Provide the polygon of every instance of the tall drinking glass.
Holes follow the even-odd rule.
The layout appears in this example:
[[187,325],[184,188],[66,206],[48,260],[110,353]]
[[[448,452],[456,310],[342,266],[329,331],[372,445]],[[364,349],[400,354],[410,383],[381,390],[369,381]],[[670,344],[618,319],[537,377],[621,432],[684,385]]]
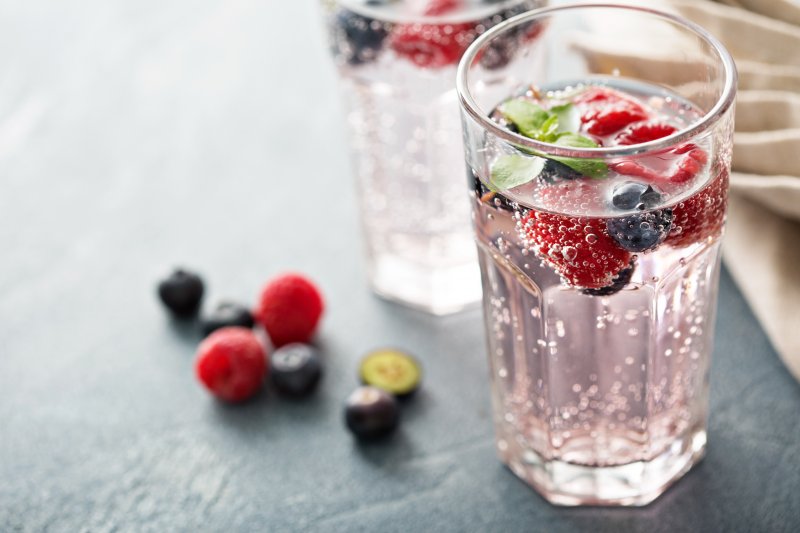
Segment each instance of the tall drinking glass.
[[[338,68],[364,232],[369,279],[374,290],[382,296],[437,314],[450,313],[480,300],[479,270],[469,223],[469,202],[463,191],[463,155],[457,98],[454,85],[458,59],[477,36],[505,19],[542,5],[544,0],[323,0],[332,54]],[[508,35],[508,40],[497,44],[480,59],[486,69],[501,69],[515,45],[536,38],[537,28],[527,27]]]
[[[476,237],[482,274],[497,449],[502,462],[551,502],[559,504],[642,505],[652,501],[702,457],[706,443],[709,361],[712,350],[722,234],[726,209],[736,75],[732,59],[719,42],[700,27],[678,17],[638,7],[575,5],[541,10],[508,20],[483,34],[464,55],[457,75]],[[542,30],[537,39],[519,44],[502,67],[488,70],[479,59],[516,28],[536,23]],[[629,35],[648,35],[648,42],[625,39]]]

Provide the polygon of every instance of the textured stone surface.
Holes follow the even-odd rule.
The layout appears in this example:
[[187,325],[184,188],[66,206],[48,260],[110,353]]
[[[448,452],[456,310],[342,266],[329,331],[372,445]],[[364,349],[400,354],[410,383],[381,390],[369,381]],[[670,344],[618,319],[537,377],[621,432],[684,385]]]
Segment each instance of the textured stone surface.
[[[315,3],[247,0],[43,2],[0,1],[0,488],[0,531],[503,531],[797,531],[800,527],[800,427],[797,423],[800,389],[780,364],[728,276],[723,276],[717,349],[712,370],[712,406],[709,455],[700,466],[653,505],[640,510],[562,509],[551,507],[499,465],[494,456],[481,319],[478,310],[438,320],[378,300],[364,287],[354,197],[340,132],[340,114]],[[287,402],[267,393],[236,409],[213,402],[195,382],[191,366],[198,332],[166,318],[154,296],[154,280],[177,263],[200,269],[210,286],[208,305],[225,296],[252,303],[258,286],[270,275],[288,268],[306,271],[323,285],[330,308],[320,338],[328,370],[318,394],[308,402]],[[356,383],[356,361],[367,349],[386,344],[403,346],[425,362],[425,386],[404,409],[404,426],[391,442],[379,445],[357,446],[342,426],[340,404]]]

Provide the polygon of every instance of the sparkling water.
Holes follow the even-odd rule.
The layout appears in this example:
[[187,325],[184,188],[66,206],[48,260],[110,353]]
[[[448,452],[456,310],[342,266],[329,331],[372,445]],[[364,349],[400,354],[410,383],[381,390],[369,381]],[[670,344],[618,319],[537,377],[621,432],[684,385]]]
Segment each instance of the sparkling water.
[[436,313],[455,311],[480,300],[479,270],[469,219],[470,204],[463,187],[463,147],[455,85],[455,73],[458,59],[475,37],[496,23],[542,3],[538,1],[499,1],[474,0],[462,2],[422,1],[381,2],[355,0],[326,3],[331,48],[339,70],[365,239],[370,280],[378,294]]
[[[503,192],[495,192],[490,184],[489,168],[471,168],[468,176],[473,192],[473,210],[482,274],[498,453],[516,474],[547,492],[550,500],[567,504],[600,502],[643,503],[657,496],[669,482],[687,470],[702,455],[706,438],[708,367],[712,347],[719,268],[719,244],[724,218],[728,177],[725,158],[730,146],[715,146],[711,137],[635,161],[653,176],[674,176],[679,183],[659,182],[659,205],[626,211],[612,207],[612,191],[624,182],[647,180],[611,170],[605,179],[538,179]],[[644,221],[650,214],[668,221],[663,242],[649,251],[630,254],[630,270],[609,277],[605,288],[575,286],[568,278],[579,260],[602,238],[608,239],[614,221],[632,214]],[[696,109],[658,88],[610,79],[599,83],[613,85],[642,104],[657,121],[681,129],[699,119]],[[589,90],[578,83],[548,94],[532,89],[527,96],[557,105]],[[692,176],[677,174],[691,149],[699,149]],[[545,251],[542,245],[542,223],[563,241]],[[489,143],[487,161],[495,161],[504,154]],[[629,171],[631,162],[619,161],[619,170]],[[616,144],[612,138],[595,138],[604,145]]]

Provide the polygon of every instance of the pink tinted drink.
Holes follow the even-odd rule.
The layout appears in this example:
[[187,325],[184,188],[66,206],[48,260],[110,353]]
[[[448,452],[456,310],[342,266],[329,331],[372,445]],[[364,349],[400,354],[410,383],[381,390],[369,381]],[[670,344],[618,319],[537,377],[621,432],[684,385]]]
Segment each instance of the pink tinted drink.
[[[721,238],[725,219],[736,75],[730,54],[704,30],[673,16],[634,6],[565,5],[522,16],[481,36],[463,56],[457,75],[469,183],[473,196],[473,219],[480,259],[497,452],[512,471],[554,504],[643,505],[653,500],[702,457],[706,443],[709,359],[712,351]],[[493,71],[479,64],[483,53],[515,26],[535,22],[542,28],[536,41],[516,47],[505,66]],[[629,39],[629,35],[658,35],[664,47]]]
[[[527,182],[499,193],[491,175],[473,168],[475,226],[482,274],[499,454],[518,475],[538,484],[555,475],[579,492],[586,481],[579,473],[582,468],[597,469],[590,489],[624,499],[629,472],[641,473],[641,484],[656,487],[700,457],[706,441],[707,371],[712,346],[720,238],[725,214],[727,169],[713,166],[703,144],[685,143],[650,158],[615,161],[602,177],[586,176],[560,162],[543,158],[532,170],[539,173]],[[579,85],[545,94],[530,92],[514,101],[531,102],[545,110],[571,104],[580,123],[576,131],[604,146],[650,140],[673,133],[699,119],[697,111],[676,97],[646,86],[629,84],[617,90],[598,85]],[[498,111],[493,116],[503,126],[518,129]],[[507,156],[497,153],[491,165],[497,168]]]
[[[438,314],[453,312],[480,300],[480,281],[469,217],[470,206],[463,189],[463,151],[454,79],[459,58],[476,37],[504,20],[543,4],[543,0],[399,0],[395,1],[339,0],[325,2],[330,46],[339,74],[365,241],[369,279],[375,291],[385,297]],[[537,26],[533,24],[518,31],[493,47],[480,61],[489,68],[501,68],[513,47],[536,36]]]

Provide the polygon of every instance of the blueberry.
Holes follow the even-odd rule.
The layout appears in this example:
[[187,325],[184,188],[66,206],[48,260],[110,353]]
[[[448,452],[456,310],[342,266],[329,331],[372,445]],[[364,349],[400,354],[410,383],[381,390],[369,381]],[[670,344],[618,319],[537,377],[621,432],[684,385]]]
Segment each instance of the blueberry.
[[351,65],[359,65],[374,60],[381,49],[388,34],[386,27],[380,21],[346,10],[342,10],[336,15],[334,37],[336,43],[334,52],[341,56]]
[[492,39],[485,48],[479,60],[481,65],[488,70],[496,70],[504,67],[510,63],[518,49],[516,32],[512,32],[508,34],[501,34]]
[[273,353],[270,359],[271,363],[271,380],[277,390],[282,393],[292,396],[303,396],[313,391],[318,383],[322,373],[321,360],[316,349],[309,345],[298,343],[293,343],[281,347]]
[[609,218],[606,223],[607,230],[613,239],[623,248],[632,252],[642,252],[654,249],[667,237],[672,224],[673,215],[671,209],[663,209],[622,217]]
[[583,289],[583,294],[595,296],[607,296],[615,294],[621,290],[630,282],[636,265],[631,261],[630,266],[621,270],[613,280],[611,285],[597,289]]
[[[530,22],[515,27],[497,36],[488,43],[480,59],[480,64],[489,71],[505,67],[514,58],[514,54],[521,50],[520,41],[527,35],[532,34],[532,28],[539,22]],[[500,12],[482,21],[481,24],[484,28],[488,29],[508,19],[528,11],[536,6],[527,1]],[[502,0],[495,0],[486,3],[497,3]]]
[[547,159],[539,176],[540,179],[549,184],[553,184],[560,180],[572,180],[584,177],[581,173],[560,162],[551,159]]
[[202,279],[196,274],[184,269],[179,268],[158,284],[158,294],[161,300],[170,311],[177,316],[182,317],[189,317],[195,315],[199,309],[204,291],[204,285]]
[[625,210],[639,209],[641,210],[655,208],[660,202],[663,196],[650,185],[637,182],[628,181],[614,187],[612,194],[612,205],[618,209]]
[[374,439],[385,436],[394,431],[399,422],[399,405],[394,396],[378,388],[369,386],[363,386],[354,391],[347,400],[345,410],[345,422],[351,432],[360,439]]
[[254,324],[254,319],[249,309],[239,304],[231,302],[221,302],[213,312],[203,317],[201,321],[201,326],[204,335],[208,335],[212,332],[223,327],[232,326],[238,326],[248,328],[252,328]]

